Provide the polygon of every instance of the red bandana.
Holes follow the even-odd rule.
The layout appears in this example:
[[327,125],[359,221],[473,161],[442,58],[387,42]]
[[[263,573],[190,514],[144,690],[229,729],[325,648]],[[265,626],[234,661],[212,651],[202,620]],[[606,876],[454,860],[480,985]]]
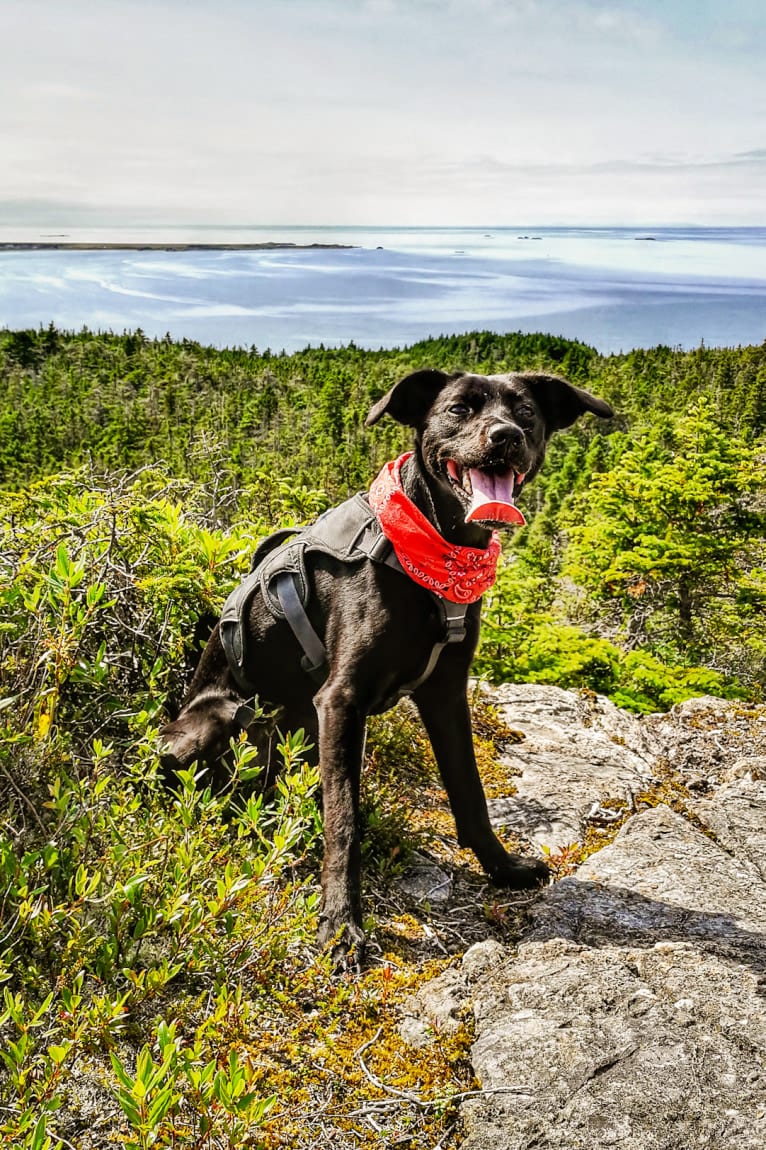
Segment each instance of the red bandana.
[[487,549],[480,549],[452,544],[446,541],[403,491],[400,473],[401,466],[413,453],[409,452],[386,464],[372,483],[369,494],[370,505],[375,512],[384,535],[392,542],[395,553],[406,573],[417,583],[453,602],[460,603],[477,601],[494,584],[497,564],[501,549],[498,531],[493,531]]

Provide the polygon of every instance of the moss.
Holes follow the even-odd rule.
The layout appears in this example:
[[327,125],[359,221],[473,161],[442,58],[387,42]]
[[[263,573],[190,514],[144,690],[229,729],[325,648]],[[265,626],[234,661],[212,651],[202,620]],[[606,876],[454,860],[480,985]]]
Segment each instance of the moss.
[[633,815],[664,804],[687,820],[701,833],[717,843],[715,834],[700,821],[694,811],[692,797],[688,789],[678,778],[667,763],[660,763],[656,768],[655,779],[649,787],[635,794],[632,805],[627,804],[624,799],[608,798],[599,803],[601,810],[614,812],[615,817],[605,824],[595,815],[592,820],[586,820],[582,841],[570,844],[558,851],[548,854],[546,860],[551,868],[554,879],[559,879],[574,872],[588,858],[613,842],[619,831]]
[[397,1031],[405,999],[423,983],[442,971],[447,963],[431,963],[414,972],[387,962],[358,979],[341,981],[326,978],[318,967],[304,982],[303,995],[281,995],[276,1012],[273,1000],[264,1006],[271,1012],[267,1031],[260,1016],[258,1031],[240,1031],[238,1039],[258,1069],[257,1083],[262,1091],[278,1092],[278,1101],[260,1134],[267,1149],[305,1145],[343,1147],[399,1144],[417,1146],[431,1145],[458,1146],[457,1129],[448,1132],[456,1117],[449,1097],[475,1085],[468,1057],[472,1038],[470,1027],[464,1023],[453,1036],[436,1033],[426,1048],[412,1049]]

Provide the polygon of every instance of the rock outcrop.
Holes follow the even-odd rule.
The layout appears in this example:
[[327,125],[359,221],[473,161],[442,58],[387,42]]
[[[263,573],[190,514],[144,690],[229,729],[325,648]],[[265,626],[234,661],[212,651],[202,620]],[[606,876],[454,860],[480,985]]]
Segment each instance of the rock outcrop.
[[507,722],[527,736],[508,753],[521,772],[517,794],[492,802],[493,819],[556,851],[581,838],[587,822],[607,799],[631,800],[669,772],[688,798],[682,814],[662,804],[643,808],[626,820],[612,842],[587,858],[574,873],[546,889],[532,908],[528,930],[514,952],[491,940],[470,947],[460,965],[425,987],[419,994],[420,1041],[426,1041],[426,1022],[443,1031],[462,1010],[472,1010],[476,1029],[471,1059],[482,1091],[462,1104],[467,1133],[462,1150],[585,1150],[613,1146],[625,1150],[763,1150],[766,1138],[766,707],[752,710],[713,699],[694,700],[666,714],[637,719],[604,700],[547,687],[519,686],[499,688],[494,697]]
[[487,691],[508,726],[523,733],[524,739],[508,748],[504,757],[520,774],[515,795],[490,801],[490,815],[496,827],[512,831],[554,851],[581,839],[584,823],[604,798],[631,800],[637,792],[647,789],[662,747],[649,726],[600,696],[563,690],[556,687],[521,684]]

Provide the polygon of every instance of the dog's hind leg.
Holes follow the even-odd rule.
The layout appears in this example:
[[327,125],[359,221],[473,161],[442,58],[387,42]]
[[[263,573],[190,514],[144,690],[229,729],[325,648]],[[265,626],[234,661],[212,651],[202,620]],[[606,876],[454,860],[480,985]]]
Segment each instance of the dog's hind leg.
[[471,849],[492,881],[499,885],[522,889],[539,886],[548,879],[548,869],[543,861],[508,853],[493,831],[489,818],[485,796],[475,759],[469,706],[463,684],[456,690],[454,675],[441,673],[438,664],[435,673],[412,695],[429,737],[455,820],[459,844]]

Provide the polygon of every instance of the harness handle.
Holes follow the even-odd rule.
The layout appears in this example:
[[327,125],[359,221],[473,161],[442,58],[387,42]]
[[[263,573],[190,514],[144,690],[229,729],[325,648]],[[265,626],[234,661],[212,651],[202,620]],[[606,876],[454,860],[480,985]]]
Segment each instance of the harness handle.
[[291,572],[286,571],[279,574],[274,581],[274,588],[287,621],[304,652],[301,662],[302,669],[321,685],[327,676],[328,671],[327,654],[325,647],[312,625],[303,605]]

